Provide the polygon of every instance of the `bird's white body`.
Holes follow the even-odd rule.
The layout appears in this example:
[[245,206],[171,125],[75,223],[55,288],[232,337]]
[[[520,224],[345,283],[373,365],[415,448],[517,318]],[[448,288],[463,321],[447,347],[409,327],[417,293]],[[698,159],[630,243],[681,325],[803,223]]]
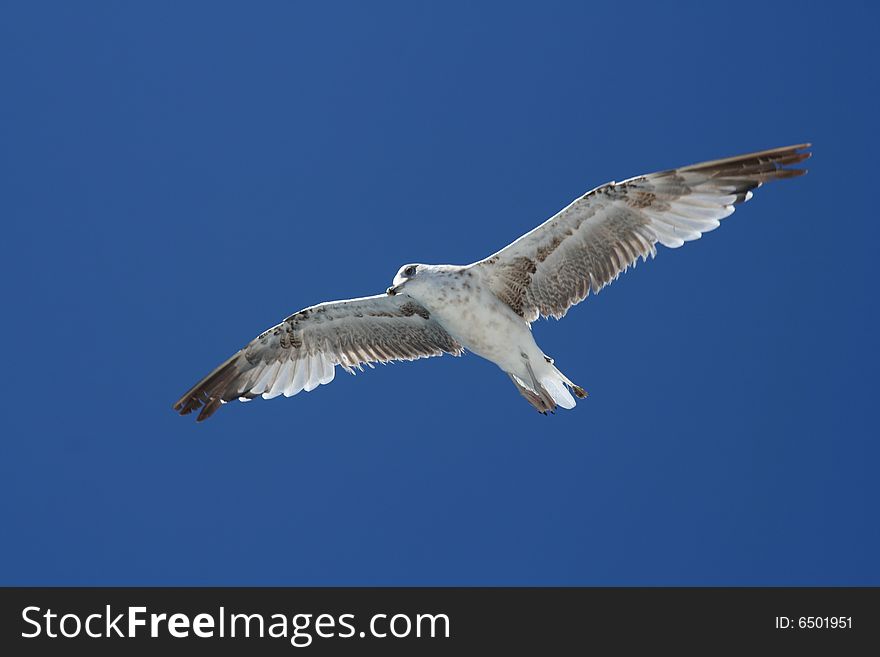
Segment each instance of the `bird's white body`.
[[495,364],[505,372],[524,382],[550,382],[548,390],[556,403],[565,408],[574,407],[575,401],[565,388],[567,380],[554,366],[535,341],[529,324],[496,296],[484,271],[473,265],[418,265],[415,277],[406,278],[399,274],[394,280],[393,288],[397,294],[410,296],[430,312],[432,317],[467,350]]

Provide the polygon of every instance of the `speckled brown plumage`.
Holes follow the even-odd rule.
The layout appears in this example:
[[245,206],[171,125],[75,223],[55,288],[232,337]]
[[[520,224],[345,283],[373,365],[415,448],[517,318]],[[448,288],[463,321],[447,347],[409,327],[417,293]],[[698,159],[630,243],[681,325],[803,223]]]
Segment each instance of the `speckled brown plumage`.
[[423,358],[450,353],[458,356],[463,349],[439,324],[431,319],[427,310],[409,297],[377,296],[323,304],[296,313],[277,326],[264,332],[192,388],[173,405],[182,416],[201,409],[197,419],[201,421],[211,416],[224,401],[252,398],[273,388],[274,378],[257,387],[269,368],[290,361],[294,371],[300,362],[319,356],[350,371],[372,363]]
[[708,162],[637,177],[618,183],[608,183],[584,195],[543,224],[477,265],[484,270],[496,295],[529,323],[541,316],[562,317],[570,307],[603,288],[638,260],[655,255],[657,242],[674,248],[716,227],[721,219],[732,212],[733,206],[749,199],[751,191],[765,182],[802,175],[806,170],[786,168],[810,157],[804,144]]

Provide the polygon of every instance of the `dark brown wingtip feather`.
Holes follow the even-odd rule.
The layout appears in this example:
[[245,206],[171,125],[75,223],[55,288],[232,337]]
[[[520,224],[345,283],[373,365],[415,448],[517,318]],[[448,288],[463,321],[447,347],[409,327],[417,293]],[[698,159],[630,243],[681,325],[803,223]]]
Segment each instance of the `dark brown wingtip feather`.
[[196,421],[201,422],[213,415],[223,402],[231,399],[229,391],[239,374],[236,362],[238,353],[217,368],[188,391],[173,405],[173,409],[181,415],[187,415],[201,408]]
[[222,400],[216,397],[212,397],[207,400],[196,419],[197,422],[201,422],[210,417],[222,404]]
[[811,147],[811,143],[803,143],[716,160],[700,163],[682,168],[681,171],[698,171],[710,174],[713,178],[750,179],[760,182],[796,177],[805,174],[807,169],[792,169],[787,167],[809,159],[813,154],[806,149]]

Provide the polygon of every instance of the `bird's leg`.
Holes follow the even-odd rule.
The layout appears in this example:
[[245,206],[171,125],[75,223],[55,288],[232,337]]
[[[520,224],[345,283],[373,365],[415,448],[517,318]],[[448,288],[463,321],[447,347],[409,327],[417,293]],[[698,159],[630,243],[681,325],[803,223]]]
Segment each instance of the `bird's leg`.
[[534,390],[540,397],[546,405],[550,412],[555,414],[556,404],[552,397],[540,383],[534,372],[526,354],[522,353],[521,355],[531,380],[531,384]]
[[581,387],[575,384],[571,385],[572,390],[577,397],[582,399],[588,397],[588,392]]
[[540,413],[547,416],[548,411],[553,412],[553,408],[547,405],[543,398],[528,388],[514,375],[508,372],[508,375],[522,396]]

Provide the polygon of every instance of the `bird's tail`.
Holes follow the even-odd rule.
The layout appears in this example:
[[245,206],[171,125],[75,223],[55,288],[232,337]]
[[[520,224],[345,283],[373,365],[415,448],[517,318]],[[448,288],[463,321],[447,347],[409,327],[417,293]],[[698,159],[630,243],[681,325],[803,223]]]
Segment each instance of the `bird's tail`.
[[579,398],[584,398],[588,393],[571,381],[555,367],[551,359],[547,359],[543,367],[539,367],[538,372],[527,362],[528,381],[515,374],[508,372],[511,379],[524,398],[537,410],[542,413],[555,412],[557,406],[567,409],[575,408],[576,402],[568,388]]

